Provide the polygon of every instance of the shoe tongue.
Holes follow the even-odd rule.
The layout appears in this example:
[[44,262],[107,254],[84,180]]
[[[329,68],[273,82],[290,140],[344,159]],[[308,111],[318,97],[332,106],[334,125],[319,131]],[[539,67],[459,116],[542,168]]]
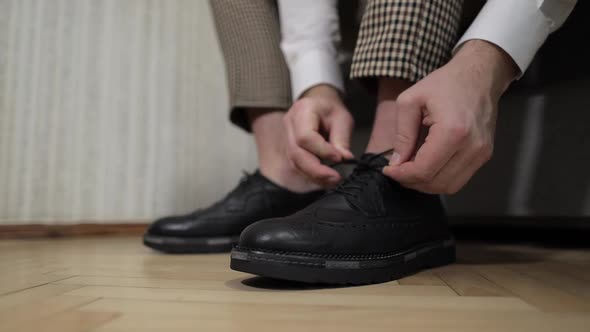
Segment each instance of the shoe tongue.
[[385,156],[375,154],[373,153],[366,153],[362,155],[360,159],[363,161],[368,162],[370,166],[381,168],[386,166],[389,164],[389,160],[384,157]]
[[389,160],[382,156],[387,153],[378,154],[370,153],[366,153],[361,156],[357,166],[351,175],[338,187],[337,191],[348,203],[350,207],[363,213],[369,215],[381,215],[383,207],[378,198],[376,201],[375,197],[381,197],[383,193],[384,184],[387,179],[380,171],[381,169],[389,164]]
[[259,169],[258,169],[253,173],[251,174],[250,179],[257,183],[262,183],[269,184],[276,187],[281,188],[280,186],[275,183],[271,180],[261,173]]

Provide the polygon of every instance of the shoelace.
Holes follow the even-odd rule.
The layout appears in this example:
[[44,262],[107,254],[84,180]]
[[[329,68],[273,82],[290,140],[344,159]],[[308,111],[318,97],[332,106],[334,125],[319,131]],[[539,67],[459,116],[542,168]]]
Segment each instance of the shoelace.
[[349,159],[330,165],[332,167],[343,165],[355,165],[356,167],[352,174],[344,181],[331,191],[337,192],[354,199],[359,199],[358,195],[362,190],[363,188],[372,177],[366,175],[373,171],[381,174],[381,168],[372,164],[372,161],[380,157],[382,157],[392,152],[393,148],[388,150],[374,155],[364,160],[360,159]]

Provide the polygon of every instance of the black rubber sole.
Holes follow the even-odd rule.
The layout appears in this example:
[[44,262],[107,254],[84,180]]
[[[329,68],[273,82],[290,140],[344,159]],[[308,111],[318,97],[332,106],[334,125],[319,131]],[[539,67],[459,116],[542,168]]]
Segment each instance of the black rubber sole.
[[198,253],[214,253],[229,252],[233,246],[237,244],[239,239],[239,235],[232,236],[206,237],[198,238],[194,237],[190,238],[160,236],[148,234],[145,234],[143,240],[144,245],[160,252],[181,254]]
[[386,255],[360,256],[356,257],[341,255],[322,256],[306,253],[291,253],[267,252],[259,250],[237,247],[232,250],[231,257],[231,268],[234,270],[271,278],[311,283],[340,284],[368,284],[385,282],[398,279],[418,272],[424,269],[446,265],[455,262],[455,247],[453,238],[427,243],[405,251]]

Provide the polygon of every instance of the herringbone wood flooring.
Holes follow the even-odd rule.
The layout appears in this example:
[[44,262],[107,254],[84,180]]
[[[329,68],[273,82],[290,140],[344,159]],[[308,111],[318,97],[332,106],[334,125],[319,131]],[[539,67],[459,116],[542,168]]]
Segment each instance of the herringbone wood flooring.
[[424,272],[393,282],[378,285],[344,288],[320,288],[259,278],[228,270],[228,254],[167,256],[155,253],[143,247],[137,238],[104,237],[51,240],[0,240],[0,331],[73,331],[302,331],[311,330],[334,331],[568,331],[590,331],[590,251],[577,249],[552,249],[516,245],[459,244],[459,264]]

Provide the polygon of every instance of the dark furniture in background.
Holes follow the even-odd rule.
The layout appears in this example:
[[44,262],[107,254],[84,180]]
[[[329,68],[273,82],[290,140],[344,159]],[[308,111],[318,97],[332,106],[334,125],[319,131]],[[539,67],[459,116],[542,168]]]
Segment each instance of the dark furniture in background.
[[[564,26],[550,37],[523,78],[512,86],[501,101],[498,123],[494,156],[461,192],[445,199],[454,223],[473,223],[585,228],[590,228],[590,4],[586,1],[578,1],[578,5]],[[366,90],[354,82],[348,87],[354,97],[348,101],[357,121],[357,133],[354,150],[361,152],[367,139],[374,103]]]

